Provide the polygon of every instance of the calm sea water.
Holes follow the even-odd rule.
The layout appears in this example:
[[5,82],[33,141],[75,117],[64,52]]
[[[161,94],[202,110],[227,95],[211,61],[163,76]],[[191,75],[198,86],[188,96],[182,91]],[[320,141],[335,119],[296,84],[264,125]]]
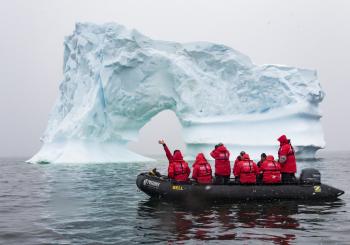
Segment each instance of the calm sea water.
[[0,244],[91,244],[170,243],[175,242],[201,244],[205,242],[211,243],[268,244],[350,244],[350,194],[348,190],[350,171],[350,152],[328,152],[320,154],[319,160],[299,163],[299,168],[312,166],[321,169],[323,183],[324,182],[346,191],[340,200],[332,202],[303,202],[287,201],[214,204],[203,204],[183,205],[150,200],[146,195],[138,190],[135,184],[135,179],[138,173],[148,170],[155,166],[164,170],[167,166],[163,160],[152,164],[117,164],[49,165],[26,164],[20,159],[0,159]]

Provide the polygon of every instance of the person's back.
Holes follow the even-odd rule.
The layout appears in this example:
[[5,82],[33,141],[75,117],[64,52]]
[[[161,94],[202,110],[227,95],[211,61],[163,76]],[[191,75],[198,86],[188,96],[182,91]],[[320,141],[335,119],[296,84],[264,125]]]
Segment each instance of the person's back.
[[159,144],[162,144],[169,162],[168,169],[168,177],[175,180],[180,182],[184,182],[189,180],[190,170],[188,163],[183,160],[183,158],[182,154],[180,150],[175,150],[173,154],[171,154],[171,153],[164,141],[165,140],[159,140]]
[[242,158],[242,160],[238,162],[238,165],[234,173],[235,177],[239,179],[239,183],[244,184],[252,184],[256,183],[256,176],[258,172],[258,168],[255,162],[253,162],[250,158],[248,154],[245,154]]
[[237,170],[238,164],[242,159],[243,155],[245,155],[245,151],[241,151],[239,155],[236,157],[233,168],[233,174],[235,171],[236,168]]
[[230,154],[229,152],[224,145],[220,143],[221,144],[216,145],[214,150],[210,153],[211,155],[215,160],[215,182],[218,184],[225,184],[229,182],[230,174],[230,159],[229,161]]
[[285,183],[291,183],[295,182],[296,164],[295,152],[290,142],[285,135],[283,135],[277,139],[280,143],[280,147],[278,152],[279,162],[281,165],[282,181]]
[[280,173],[281,168],[279,163],[275,161],[273,156],[272,155],[268,155],[263,163],[261,164],[260,171],[262,174],[262,181],[264,184],[268,184],[279,183],[281,182],[281,171]]
[[204,184],[208,184],[212,183],[212,172],[210,164],[208,162],[205,157],[203,153],[199,153],[197,156],[195,161],[193,165],[193,169],[192,178],[196,180],[199,183]]

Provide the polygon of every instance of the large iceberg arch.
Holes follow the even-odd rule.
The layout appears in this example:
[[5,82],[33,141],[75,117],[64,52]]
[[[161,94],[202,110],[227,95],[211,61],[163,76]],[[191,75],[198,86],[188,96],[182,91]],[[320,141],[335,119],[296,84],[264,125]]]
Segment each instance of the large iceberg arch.
[[46,131],[42,139],[44,143],[40,150],[29,162],[121,162],[146,161],[150,159],[128,150],[125,144],[136,139],[139,131],[151,118],[160,112],[168,109],[175,112],[181,123],[188,156],[194,156],[198,151],[208,152],[213,145],[219,142],[223,142],[236,151],[243,149],[256,153],[263,151],[275,151],[277,143],[276,138],[283,133],[291,137],[298,153],[310,157],[314,156],[316,150],[324,147],[324,141],[320,118],[319,104],[324,96],[317,78],[316,71],[276,65],[254,65],[248,57],[229,47],[223,45],[203,42],[181,44],[181,43],[153,40],[135,31],[114,23],[99,25],[84,23],[78,23],[73,34],[65,39],[64,64],[64,78],[59,87],[60,94],[51,114]]

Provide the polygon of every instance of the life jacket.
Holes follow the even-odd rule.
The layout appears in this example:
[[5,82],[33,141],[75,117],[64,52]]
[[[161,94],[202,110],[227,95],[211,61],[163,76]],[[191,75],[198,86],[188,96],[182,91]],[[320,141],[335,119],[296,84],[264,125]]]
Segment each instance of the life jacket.
[[187,181],[190,173],[190,170],[188,166],[187,162],[184,161],[182,155],[180,151],[176,151],[173,156],[173,160],[171,164],[170,162],[169,168],[173,168],[171,170],[173,173],[173,178],[178,181]]
[[248,154],[246,154],[243,156],[243,160],[239,162],[239,177],[240,183],[245,184],[251,184],[256,183],[257,165],[251,160],[250,159]]
[[208,164],[200,164],[199,167],[199,171],[198,175],[197,180],[199,183],[211,183],[212,179],[212,172],[210,166],[210,164],[208,168]]
[[254,171],[252,161],[248,160],[250,161],[241,161],[240,171],[239,180],[240,178],[240,183],[256,183],[256,172]]
[[196,158],[196,160],[193,165],[193,173],[192,177],[197,180],[198,184],[199,183],[207,184],[212,182],[212,172],[210,164],[207,161],[203,153],[199,153]]
[[281,168],[279,163],[275,161],[273,156],[269,155],[270,156],[267,156],[265,161],[262,164],[260,170],[262,173],[263,177],[262,179],[263,183],[268,183],[266,184],[275,183],[280,183],[281,181],[281,171],[280,173]]
[[186,172],[184,166],[183,167],[184,161],[174,161],[174,175],[175,177],[179,175],[185,174]]

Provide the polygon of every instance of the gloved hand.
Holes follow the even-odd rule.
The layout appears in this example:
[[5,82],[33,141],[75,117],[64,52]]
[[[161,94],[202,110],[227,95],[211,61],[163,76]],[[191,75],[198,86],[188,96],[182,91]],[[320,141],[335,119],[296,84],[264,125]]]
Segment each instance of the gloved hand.
[[279,160],[279,162],[283,164],[284,163],[286,162],[287,158],[286,156],[281,156]]

